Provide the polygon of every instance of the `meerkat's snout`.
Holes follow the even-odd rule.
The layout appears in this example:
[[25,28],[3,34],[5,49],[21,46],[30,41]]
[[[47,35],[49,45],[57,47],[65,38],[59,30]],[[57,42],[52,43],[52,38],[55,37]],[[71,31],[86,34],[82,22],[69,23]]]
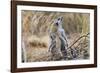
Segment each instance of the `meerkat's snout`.
[[58,22],[56,24],[58,27]]
[[62,21],[63,17],[60,17],[56,19],[55,24],[57,27],[61,25],[62,23]]

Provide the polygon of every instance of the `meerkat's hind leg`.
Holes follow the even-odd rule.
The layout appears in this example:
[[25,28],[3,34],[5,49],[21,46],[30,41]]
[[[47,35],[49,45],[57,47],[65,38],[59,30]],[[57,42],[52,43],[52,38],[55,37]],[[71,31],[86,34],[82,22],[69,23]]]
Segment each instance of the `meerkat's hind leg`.
[[62,42],[61,47],[61,52],[63,56],[63,59],[66,60],[67,58],[67,51],[64,44]]

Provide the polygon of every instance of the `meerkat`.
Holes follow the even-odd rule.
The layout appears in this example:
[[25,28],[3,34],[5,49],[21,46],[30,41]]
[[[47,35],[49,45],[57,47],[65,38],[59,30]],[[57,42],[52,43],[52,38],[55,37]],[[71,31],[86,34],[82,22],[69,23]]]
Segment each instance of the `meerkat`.
[[49,52],[50,52],[52,56],[52,60],[56,60],[60,59],[61,56],[60,55],[59,49],[57,47],[58,42],[57,39],[57,29],[58,29],[56,25],[54,24],[56,23],[52,24],[52,26],[50,28],[49,35],[50,39]]
[[[61,54],[64,60],[65,59],[67,58],[67,51],[66,50],[68,46],[68,42],[66,37],[64,29],[62,27],[62,19],[64,18],[60,17],[56,19],[54,23],[50,32],[51,43],[49,49],[49,50],[53,51],[55,49],[59,51],[60,51]],[[55,42],[55,43],[54,44],[54,42]],[[56,51],[56,53],[57,53],[57,52]]]

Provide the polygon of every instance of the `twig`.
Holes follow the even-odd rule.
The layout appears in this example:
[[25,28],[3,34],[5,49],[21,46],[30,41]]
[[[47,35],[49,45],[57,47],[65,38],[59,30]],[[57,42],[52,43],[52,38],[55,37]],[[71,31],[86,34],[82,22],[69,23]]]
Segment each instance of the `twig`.
[[72,45],[67,48],[67,49],[71,48],[74,44],[78,42],[81,38],[86,37],[90,34],[89,33],[87,34],[82,36],[77,39]]

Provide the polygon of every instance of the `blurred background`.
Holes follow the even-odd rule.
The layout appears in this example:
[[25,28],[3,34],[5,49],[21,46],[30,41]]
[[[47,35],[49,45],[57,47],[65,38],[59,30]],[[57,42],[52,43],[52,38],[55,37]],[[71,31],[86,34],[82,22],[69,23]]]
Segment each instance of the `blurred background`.
[[[61,16],[63,17],[62,27],[64,28],[66,36],[67,36],[68,40],[68,42],[69,46],[74,43],[74,41],[83,35],[87,34],[88,32],[89,34],[90,27],[89,29],[90,25],[90,14],[88,13],[83,13],[67,12],[54,12],[40,11],[24,10],[21,11],[22,17],[22,48],[24,48],[24,51],[22,55],[23,55],[22,58],[25,57],[27,62],[44,61],[50,61],[50,57],[51,58],[49,51],[48,53],[48,48],[50,43],[49,40],[50,42],[49,33],[50,27],[53,23],[54,24],[55,19],[56,19]],[[89,58],[89,42],[87,44],[85,43],[88,47],[85,47],[86,52],[88,55]],[[80,50],[78,51],[82,52],[78,58],[76,59],[83,59],[84,53],[84,52]],[[78,43],[73,46],[75,46],[79,44],[80,42],[80,41],[83,42],[83,40],[80,40]],[[84,38],[89,41],[89,38],[88,39]],[[81,48],[82,50],[82,45]],[[86,42],[85,40],[84,42]],[[79,47],[81,46],[77,46]]]

